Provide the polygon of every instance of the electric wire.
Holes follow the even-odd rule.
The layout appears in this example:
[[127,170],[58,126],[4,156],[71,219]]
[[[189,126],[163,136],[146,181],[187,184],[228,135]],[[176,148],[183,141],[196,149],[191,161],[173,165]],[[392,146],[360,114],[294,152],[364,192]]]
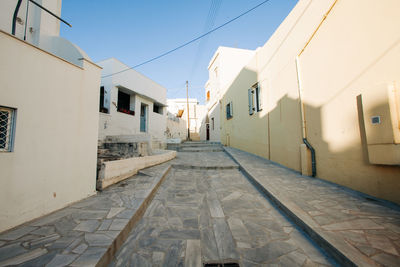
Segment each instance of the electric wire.
[[152,58],[141,63],[120,71],[100,77],[103,78],[109,77],[138,67],[139,67],[154,61],[165,56],[174,52],[190,44],[195,42],[200,39],[214,32],[235,21],[254,10],[270,1],[271,0],[264,0],[264,1],[250,9],[228,21],[197,37],[185,43],[158,56]]
[[[222,2],[222,0],[212,0],[210,8],[208,14],[206,22],[204,26],[203,33],[207,32],[214,27],[215,21]],[[207,43],[209,35],[208,35],[201,39],[201,40],[198,45],[197,51],[194,59],[190,76],[190,80],[191,80],[199,65],[199,62],[202,55],[205,47]]]

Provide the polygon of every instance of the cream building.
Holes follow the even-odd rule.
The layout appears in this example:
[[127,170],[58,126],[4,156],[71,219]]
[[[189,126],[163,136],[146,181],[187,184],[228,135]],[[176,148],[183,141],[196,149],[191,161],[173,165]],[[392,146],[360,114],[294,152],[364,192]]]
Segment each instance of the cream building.
[[399,18],[400,0],[377,1],[373,0],[324,0],[318,1],[300,0],[295,7],[269,40],[231,81],[222,99],[223,111],[221,118],[221,138],[223,143],[264,157],[307,175],[314,174],[318,177],[380,198],[400,203],[400,43]]
[[[12,33],[12,20],[17,1],[11,0],[1,0],[0,6],[0,144],[0,232],[61,208],[95,193],[98,120],[98,105],[101,68],[93,63],[79,48],[59,36],[59,20],[30,3],[28,20],[25,15],[27,4],[24,0],[17,15],[15,37]],[[59,16],[61,11],[61,0],[41,0],[41,4]],[[27,33],[24,41],[24,30],[26,25]]]
[[[167,102],[169,112],[186,121],[186,133],[188,128],[187,122],[188,120],[187,106],[189,105],[189,116],[190,136],[192,141],[200,140],[200,133],[202,125],[202,120],[205,115],[205,106],[199,104],[198,100],[194,98],[189,98],[188,101],[184,98],[180,98],[176,99],[168,99]],[[187,138],[187,132],[186,135]]]
[[203,128],[201,131],[201,139],[219,142],[221,141],[220,136],[221,138],[220,128],[221,130],[220,119],[222,106],[220,105],[220,101],[226,90],[230,82],[239,72],[248,61],[254,56],[255,52],[250,50],[226,47],[219,47],[212,57],[208,66],[209,78],[205,85],[206,103],[206,115],[203,121]]
[[166,89],[160,85],[116,59],[112,58],[96,63],[103,68],[100,92],[100,109],[99,132],[99,140],[103,140],[108,136],[135,135],[149,135],[152,139],[152,144],[153,148],[163,148],[165,145],[166,117]]

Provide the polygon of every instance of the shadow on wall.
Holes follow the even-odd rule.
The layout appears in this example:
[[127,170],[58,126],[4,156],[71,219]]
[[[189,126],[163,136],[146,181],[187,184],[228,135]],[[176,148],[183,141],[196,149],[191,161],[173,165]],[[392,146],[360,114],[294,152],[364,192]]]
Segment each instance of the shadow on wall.
[[[307,129],[307,138],[316,151],[317,177],[381,198],[400,203],[400,180],[400,165],[378,165],[369,163],[364,113],[373,110],[382,110],[382,105],[378,103],[367,111],[363,109],[361,96],[353,96],[353,100],[348,99],[341,105],[347,105],[346,109],[340,106],[333,107],[325,105],[318,107],[304,103]],[[297,171],[301,171],[301,160],[300,147],[302,143],[302,131],[299,99],[283,95],[272,108],[268,103],[263,103],[263,111],[249,116],[248,98],[247,91],[257,80],[256,74],[250,70],[244,68],[233,82],[223,97],[221,119],[222,130],[221,135],[223,144],[238,148],[274,161]],[[231,100],[234,106],[233,118],[227,120],[225,107]],[[267,96],[269,92],[264,90]]]

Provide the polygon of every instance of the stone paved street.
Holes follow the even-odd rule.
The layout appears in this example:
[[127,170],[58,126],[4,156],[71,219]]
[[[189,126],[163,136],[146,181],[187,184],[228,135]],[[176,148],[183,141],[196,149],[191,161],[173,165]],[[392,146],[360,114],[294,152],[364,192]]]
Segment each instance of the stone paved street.
[[176,159],[157,166],[142,170],[138,174],[95,195],[55,212],[0,234],[0,266],[201,266],[205,263],[237,263],[241,266],[328,266],[332,265],[385,266],[400,266],[400,210],[398,206],[372,198],[317,178],[306,177],[279,165],[251,154],[232,148],[222,148],[219,144],[195,145],[185,144],[183,152],[179,152]]
[[[191,163],[202,168],[184,169],[176,168],[171,170],[143,217],[119,251],[111,265],[120,266],[202,266],[202,263],[235,262],[243,266],[254,266],[262,264],[277,264],[283,266],[327,266],[334,263],[327,257],[250,184],[227,155],[220,152],[198,153],[179,153],[177,159],[172,162],[174,165],[184,161],[186,164]],[[219,163],[223,166],[232,166],[228,169],[204,169],[204,167],[217,167]]]
[[130,231],[129,227],[135,219],[140,211],[145,209],[149,196],[155,191],[156,187],[162,180],[162,175],[168,167],[167,165],[160,165],[147,169],[132,179],[128,179],[116,185],[110,187],[94,196],[88,198],[55,212],[6,232],[0,234],[0,266],[67,266],[94,266],[100,262],[109,262],[107,250],[114,248],[117,240],[124,240],[124,233]]
[[360,266],[375,266],[379,265],[390,266],[400,266],[400,210],[397,205],[391,204],[319,179],[303,176],[293,171],[267,160],[234,148],[225,148],[241,166],[254,180],[260,188],[264,189],[283,206],[296,216],[299,222],[310,228],[314,236],[319,236],[354,263]]

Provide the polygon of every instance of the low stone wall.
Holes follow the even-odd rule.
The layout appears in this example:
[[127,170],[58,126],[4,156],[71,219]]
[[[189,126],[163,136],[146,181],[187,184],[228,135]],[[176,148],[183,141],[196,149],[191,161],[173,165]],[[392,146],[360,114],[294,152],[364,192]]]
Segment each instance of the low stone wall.
[[101,165],[98,176],[97,185],[97,189],[101,190],[109,186],[136,174],[139,170],[165,162],[170,160],[176,157],[176,151],[162,150],[155,150],[151,156],[137,157],[130,158],[119,160],[103,162]]

